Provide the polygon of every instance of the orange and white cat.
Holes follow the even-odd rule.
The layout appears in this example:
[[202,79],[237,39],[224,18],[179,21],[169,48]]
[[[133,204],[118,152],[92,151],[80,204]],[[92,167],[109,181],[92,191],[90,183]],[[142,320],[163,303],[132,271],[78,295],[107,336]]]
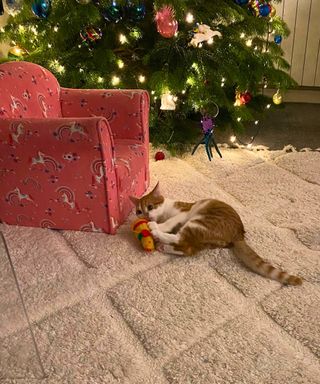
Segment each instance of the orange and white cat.
[[201,200],[193,203],[180,202],[165,198],[161,193],[158,183],[152,191],[141,198],[131,197],[131,201],[135,204],[137,216],[145,216],[149,221],[149,226],[153,236],[158,242],[157,249],[167,253],[180,255],[191,256],[206,248],[232,248],[236,256],[251,270],[265,277],[276,280],[283,284],[292,285],[302,285],[302,279],[277,268],[262,259],[247,243],[244,238],[244,227],[240,217],[236,211],[226,203],[212,199]]

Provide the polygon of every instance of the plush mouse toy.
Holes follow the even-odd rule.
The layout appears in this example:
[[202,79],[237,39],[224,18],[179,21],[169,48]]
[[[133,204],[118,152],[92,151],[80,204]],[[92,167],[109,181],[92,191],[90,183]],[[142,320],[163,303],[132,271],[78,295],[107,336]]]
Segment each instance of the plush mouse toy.
[[155,249],[154,240],[149,229],[148,225],[148,221],[144,218],[139,218],[132,222],[131,228],[137,238],[141,242],[142,246],[145,251],[154,251]]

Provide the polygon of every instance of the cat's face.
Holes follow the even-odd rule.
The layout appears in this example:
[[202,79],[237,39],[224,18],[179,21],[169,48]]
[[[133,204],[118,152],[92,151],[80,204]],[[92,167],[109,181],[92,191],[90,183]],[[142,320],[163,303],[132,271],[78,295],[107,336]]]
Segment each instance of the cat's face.
[[146,217],[150,221],[157,221],[159,217],[161,217],[163,213],[163,207],[164,197],[161,195],[158,182],[154,189],[149,193],[139,199],[135,197],[130,196],[131,201],[133,202],[136,208],[136,215],[139,217]]

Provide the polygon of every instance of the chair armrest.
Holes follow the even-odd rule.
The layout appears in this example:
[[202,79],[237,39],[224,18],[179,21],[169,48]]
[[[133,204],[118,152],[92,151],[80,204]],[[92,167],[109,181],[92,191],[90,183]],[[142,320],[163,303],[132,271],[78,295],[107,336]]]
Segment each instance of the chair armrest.
[[117,139],[131,139],[149,144],[149,106],[150,102],[148,92],[143,90],[90,90],[62,88],[60,96],[61,102],[62,115],[66,117],[104,116],[108,121],[112,131],[113,137]]
[[[116,176],[114,162],[114,144],[109,125],[105,118],[97,117],[90,118],[56,118],[40,119],[36,118],[16,119],[0,119],[0,168],[12,171],[14,176],[3,177],[3,183],[16,188],[18,183],[22,184],[22,180],[31,179],[33,184],[38,183],[44,187],[51,183],[58,186],[76,186],[75,203],[80,206],[79,211],[86,206],[86,191],[92,189],[102,208],[106,205],[107,209],[101,209],[101,216],[105,223],[108,216],[110,233],[115,233],[115,229],[119,220],[119,213]],[[45,199],[52,198],[46,195]],[[108,210],[109,215],[105,215]]]

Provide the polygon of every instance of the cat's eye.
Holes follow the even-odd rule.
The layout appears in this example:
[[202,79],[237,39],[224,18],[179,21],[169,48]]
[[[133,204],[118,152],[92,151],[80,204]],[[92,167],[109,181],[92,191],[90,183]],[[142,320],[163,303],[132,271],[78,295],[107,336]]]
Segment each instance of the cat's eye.
[[149,211],[153,209],[153,205],[149,204],[147,207],[147,208]]
[[136,213],[136,215],[141,215],[142,213],[142,211],[141,210],[137,210]]

